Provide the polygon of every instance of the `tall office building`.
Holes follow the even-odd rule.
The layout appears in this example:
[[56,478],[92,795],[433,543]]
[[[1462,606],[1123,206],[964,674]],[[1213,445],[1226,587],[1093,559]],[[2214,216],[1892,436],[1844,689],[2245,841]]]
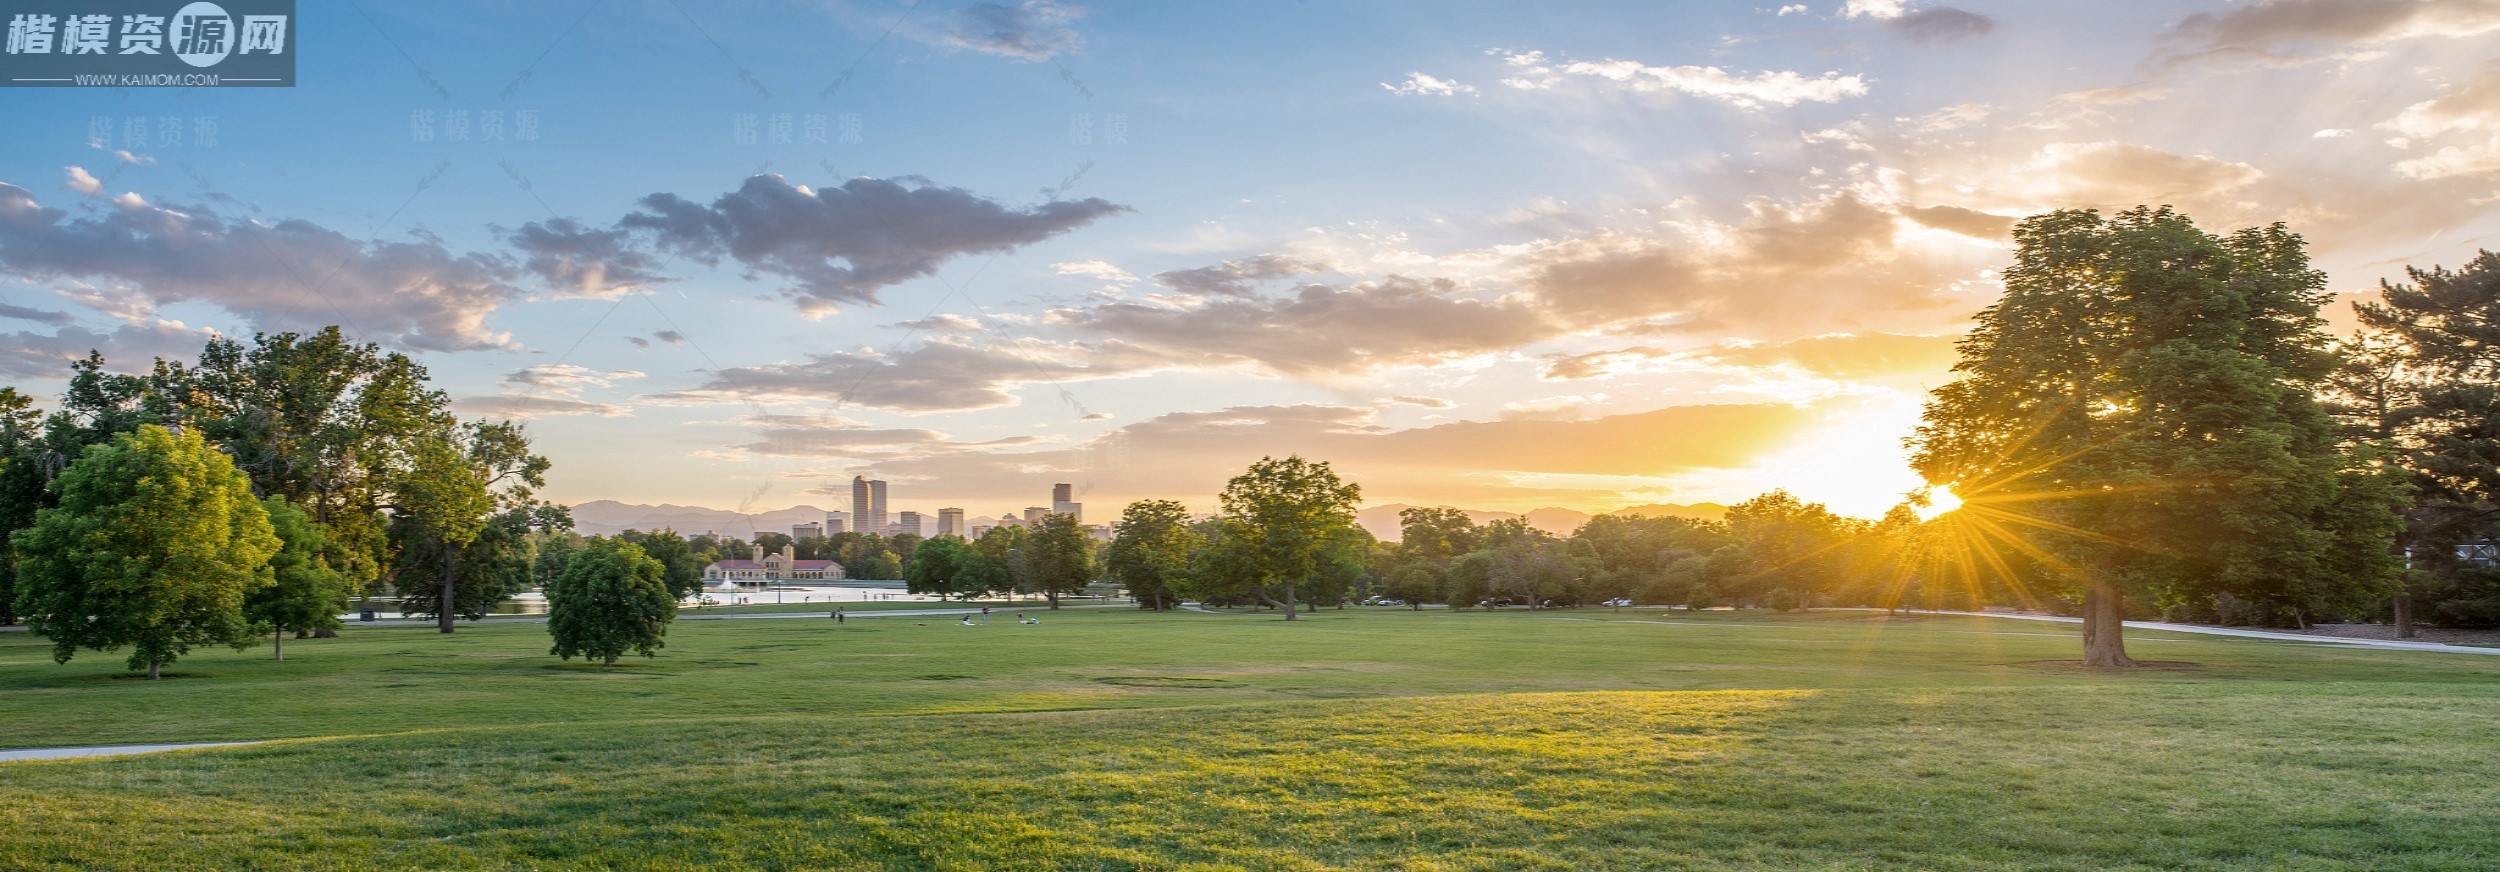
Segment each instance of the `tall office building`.
[[938,515],[937,536],[964,536],[968,533],[965,523],[965,511],[960,508],[940,508]]
[[880,531],[887,531],[890,525],[887,501],[887,482],[880,480],[869,481],[871,504],[871,511],[875,528]]
[[854,529],[862,533],[877,532],[870,522],[870,497],[868,481],[863,475],[855,475],[851,485],[851,505],[849,517]]
[[1071,484],[1061,483],[1054,485],[1051,512],[1055,514],[1067,515],[1082,521],[1082,504],[1073,500],[1073,488]]
[[798,540],[823,537],[825,533],[821,524],[814,522],[810,522],[794,525],[791,529],[791,539]]
[[1024,524],[1028,529],[1039,529],[1044,518],[1050,513],[1050,509],[1042,507],[1027,507],[1022,512]]
[[839,517],[840,513],[830,514],[824,524],[824,529],[826,536],[830,537],[846,532],[846,518]]
[[922,535],[922,517],[920,513],[915,511],[900,511],[895,529],[898,534]]
[[855,476],[852,485],[852,510],[850,520],[854,530],[865,533],[887,533],[886,506],[886,482],[881,480],[869,480],[862,476]]

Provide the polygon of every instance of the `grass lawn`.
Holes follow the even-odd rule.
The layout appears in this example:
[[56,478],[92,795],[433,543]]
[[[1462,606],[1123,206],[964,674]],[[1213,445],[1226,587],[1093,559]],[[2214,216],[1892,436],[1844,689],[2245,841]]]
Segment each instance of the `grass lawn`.
[[121,678],[120,657],[90,653],[55,666],[42,639],[0,633],[0,747],[286,738],[270,745],[105,759],[0,764],[0,868],[897,868],[1862,869],[2492,869],[2500,858],[2500,657],[2374,651],[2147,633],[2133,637],[2134,655],[2198,666],[2103,675],[2035,663],[2078,656],[2071,626],[1974,618],[1577,611],[1481,613],[1328,610],[1291,625],[1269,616],[1084,610],[1043,614],[1042,625],[961,627],[948,618],[701,621],[677,625],[661,658],[604,669],[550,658],[542,624],[468,625],[450,638],[411,628],[352,628],[339,639],[290,642],[287,663],[227,650],[195,652],[159,684]]

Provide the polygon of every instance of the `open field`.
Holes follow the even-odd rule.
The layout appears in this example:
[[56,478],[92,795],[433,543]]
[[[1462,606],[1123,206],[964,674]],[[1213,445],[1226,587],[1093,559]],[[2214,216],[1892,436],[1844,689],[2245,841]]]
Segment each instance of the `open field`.
[[0,636],[0,747],[286,738],[298,741],[127,758],[0,764],[0,868],[405,867],[663,868],[705,864],[787,868],[2148,868],[2484,869],[2500,859],[2500,660],[2149,634],[2135,637],[2136,656],[2200,665],[2105,676],[2034,663],[2076,655],[2071,626],[1973,618],[1729,614],[1326,611],[1290,625],[1268,616],[1086,610],[1046,614],[1042,625],[963,628],[944,618],[694,622],[677,626],[662,657],[606,670],[547,657],[543,625],[474,625],[449,638],[410,628],[354,628],[338,639],[294,643],[284,664],[255,652],[196,651],[159,684],[120,678],[120,658],[91,654],[57,667],[40,638]]

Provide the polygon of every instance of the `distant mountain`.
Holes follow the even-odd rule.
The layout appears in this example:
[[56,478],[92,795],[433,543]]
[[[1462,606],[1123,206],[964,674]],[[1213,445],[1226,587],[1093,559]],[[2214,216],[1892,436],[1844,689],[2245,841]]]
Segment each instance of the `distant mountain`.
[[1642,515],[1656,517],[1682,517],[1691,519],[1716,521],[1724,519],[1727,507],[1718,503],[1704,502],[1687,505],[1665,504],[1650,504],[1619,509],[1609,513],[1616,515]]
[[[1689,518],[1703,520],[1719,520],[1724,516],[1725,506],[1705,502],[1690,505],[1652,504],[1625,508],[1605,514]],[[1529,526],[1559,536],[1570,534],[1592,517],[1589,513],[1560,507],[1546,507],[1529,511],[1523,515]],[[1383,541],[1396,541],[1401,538],[1400,511],[1412,507],[1406,504],[1388,504],[1358,510],[1356,523]],[[1517,513],[1462,509],[1475,524],[1482,525],[1495,521],[1524,517]]]

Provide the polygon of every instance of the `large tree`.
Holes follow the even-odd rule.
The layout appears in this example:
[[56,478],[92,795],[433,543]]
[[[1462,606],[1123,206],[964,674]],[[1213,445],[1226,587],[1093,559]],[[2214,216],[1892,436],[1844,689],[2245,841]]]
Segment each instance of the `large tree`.
[[308,514],[282,497],[272,495],[260,501],[282,546],[269,560],[271,583],[252,592],[244,601],[245,618],[271,627],[273,640],[273,659],[283,660],[283,640],[290,631],[300,636],[314,631],[337,629],[351,594],[345,577],[329,566],[325,555],[326,545],[321,528],[312,522]]
[[1074,515],[1054,513],[1044,518],[1040,524],[1026,536],[1020,550],[1026,566],[1026,576],[1023,580],[1030,591],[1044,594],[1051,609],[1058,609],[1060,596],[1083,592],[1094,577],[1093,548],[1084,528]]
[[2071,210],[2036,216],[2017,225],[2015,263],[2004,272],[2005,296],[1978,315],[1976,328],[1959,343],[1958,380],[1935,390],[1913,443],[1915,467],[1932,483],[1951,487],[1967,511],[2054,558],[2082,597],[2086,666],[2133,666],[2123,647],[2122,623],[2130,593],[2165,603],[2208,600],[2221,593],[2308,609],[2320,595],[2391,585],[2396,567],[2352,558],[2383,544],[2395,517],[2376,472],[2336,450],[2336,433],[2315,395],[2335,364],[2317,312],[2328,297],[2299,237],[2278,224],[2217,238],[2167,207],[2133,209],[2114,216]]
[[2411,472],[2419,494],[2401,541],[2416,570],[2392,601],[2398,636],[2412,637],[2416,587],[2424,587],[2435,620],[2452,625],[2500,625],[2500,568],[2458,558],[2458,545],[2489,540],[2500,533],[2500,253],[2484,251],[2460,269],[2407,269],[2411,283],[2382,283],[2381,300],[2355,305],[2364,332],[2348,348],[2348,363],[2336,380],[2338,409],[2353,434]]
[[399,490],[391,533],[401,550],[393,581],[402,598],[402,612],[435,617],[440,633],[453,633],[456,618],[477,619],[530,582],[530,530],[570,526],[569,513],[537,503],[532,497],[550,463],[532,452],[524,429],[516,423],[479,421],[463,424],[447,419],[438,421],[438,437],[413,444],[410,470]]
[[1267,584],[1281,591],[1286,620],[1296,619],[1298,588],[1316,581],[1329,555],[1343,551],[1346,530],[1354,526],[1354,508],[1360,497],[1360,485],[1342,481],[1326,462],[1310,462],[1295,454],[1284,459],[1265,457],[1229,481],[1220,499],[1227,532],[1255,562]]
[[[660,562],[665,567],[664,580],[674,596],[681,600],[701,593],[703,570],[709,562],[697,555],[689,542],[672,529],[663,529],[655,532],[643,533],[631,530],[624,531],[618,538],[634,543],[648,556]],[[811,538],[810,542],[822,542]]]
[[1106,574],[1124,586],[1142,609],[1165,610],[1178,606],[1192,554],[1200,545],[1185,507],[1174,500],[1147,500],[1127,505],[1106,554]]
[[107,652],[130,646],[129,669],[145,669],[152,680],[194,644],[248,645],[253,634],[242,610],[247,595],[270,582],[269,560],[281,547],[262,505],[252,498],[248,482],[225,455],[208,447],[196,433],[176,434],[160,426],[144,425],[108,444],[89,447],[58,480],[59,505],[38,511],[34,525],[11,536],[18,558],[19,606],[34,632],[53,641],[55,661],[66,662],[80,647]]
[[648,556],[635,544],[618,539],[595,538],[569,562],[564,572],[546,591],[549,607],[548,630],[554,642],[550,652],[570,661],[576,655],[610,666],[628,652],[652,658],[664,644],[664,636],[675,616],[677,601],[664,580],[665,566]]
[[972,564],[980,559],[969,543],[956,536],[941,536],[921,543],[911,564],[905,571],[908,593],[970,599],[974,592],[966,586]]

